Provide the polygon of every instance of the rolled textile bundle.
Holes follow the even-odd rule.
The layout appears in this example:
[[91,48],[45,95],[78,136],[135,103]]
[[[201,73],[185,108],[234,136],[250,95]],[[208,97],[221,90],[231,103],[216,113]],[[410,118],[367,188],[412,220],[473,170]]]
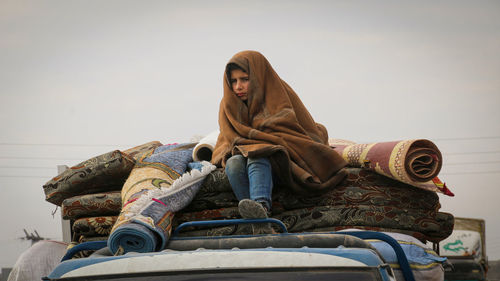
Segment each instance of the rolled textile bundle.
[[347,161],[350,166],[363,168],[374,171],[380,174],[408,184],[416,187],[445,194],[451,196],[455,196],[437,177],[442,165],[442,156],[439,150],[435,144],[429,140],[423,139],[397,141],[362,144],[358,144],[343,140],[330,139],[329,144]]
[[170,236],[174,213],[188,205],[194,197],[206,175],[210,173],[216,167],[205,161],[201,163],[200,170],[194,169],[186,173],[188,163],[192,162],[192,154],[193,144],[174,144],[157,147],[153,153],[145,154],[142,159],[138,160],[128,179],[125,183],[122,190],[122,199],[123,205],[122,210],[108,240],[108,246],[115,255],[132,251],[137,252],[151,252],[163,249]]
[[212,157],[212,153],[216,144],[219,133],[219,130],[216,130],[201,139],[198,144],[194,148],[192,157],[194,161],[200,161],[204,160],[206,161],[210,161]]

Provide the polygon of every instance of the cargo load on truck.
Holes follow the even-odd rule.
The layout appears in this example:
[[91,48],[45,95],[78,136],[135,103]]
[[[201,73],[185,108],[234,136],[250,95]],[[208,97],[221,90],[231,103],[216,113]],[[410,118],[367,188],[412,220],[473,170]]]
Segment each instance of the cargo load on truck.
[[[85,247],[72,254],[71,258],[87,257],[103,246],[115,256],[133,252],[146,253],[168,250],[171,241],[201,237],[212,239],[219,237],[255,236],[254,229],[247,223],[222,223],[241,219],[237,207],[238,201],[233,194],[224,171],[197,157],[199,147],[203,147],[205,158],[210,156],[210,145],[206,142],[164,145],[155,141],[123,151],[116,150],[92,158],[65,170],[44,185],[46,200],[61,207],[63,218],[71,222],[71,242],[73,247],[96,242],[99,246],[94,249]],[[348,175],[338,186],[322,194],[295,194],[284,185],[273,188],[272,218],[284,226],[272,224],[272,234],[264,234],[258,237],[288,235],[303,233],[326,233],[333,235],[343,230],[383,233],[396,238],[397,243],[406,251],[404,255],[414,273],[423,274],[422,280],[442,280],[444,259],[424,244],[429,241],[436,243],[448,237],[453,230],[454,216],[440,211],[438,192],[453,197],[452,192],[437,177],[442,164],[441,154],[435,145],[427,140],[412,140],[364,144],[357,144],[349,141],[331,140],[330,144],[350,164],[347,168]],[[377,255],[384,251],[383,262],[396,271],[400,270],[399,259],[392,258],[395,250],[388,250],[376,239],[370,242]],[[427,258],[420,260],[409,255],[416,250]],[[203,224],[207,221],[215,221],[211,224]]]

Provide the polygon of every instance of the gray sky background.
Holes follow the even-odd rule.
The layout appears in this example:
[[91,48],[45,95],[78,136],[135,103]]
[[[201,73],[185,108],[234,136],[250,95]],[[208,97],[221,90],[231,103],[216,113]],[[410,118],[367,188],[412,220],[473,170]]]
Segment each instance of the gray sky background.
[[154,140],[164,143],[189,141],[194,135],[204,135],[218,128],[217,113],[222,91],[222,77],[225,64],[237,51],[249,49],[260,51],[266,56],[280,76],[293,87],[316,120],[328,128],[330,136],[361,142],[389,141],[403,139],[426,138],[435,142],[443,153],[444,164],[440,177],[456,195],[452,198],[440,195],[441,211],[464,217],[485,218],[487,225],[487,252],[491,260],[500,259],[500,222],[498,218],[500,185],[500,1],[164,1],[72,1],[0,0],[0,191],[0,267],[12,266],[19,254],[31,245],[21,239],[23,228],[54,239],[62,239],[59,211],[52,217],[55,206],[44,201],[43,184],[56,174],[56,166],[62,164],[73,165],[94,156],[116,149],[123,149]]

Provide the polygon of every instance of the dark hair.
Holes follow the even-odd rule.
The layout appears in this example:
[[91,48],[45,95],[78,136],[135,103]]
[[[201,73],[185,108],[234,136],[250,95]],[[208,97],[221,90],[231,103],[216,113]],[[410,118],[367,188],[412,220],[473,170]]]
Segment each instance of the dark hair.
[[234,63],[228,63],[226,67],[226,74],[228,81],[231,79],[231,71],[238,69],[246,73],[246,72],[243,68],[238,65]]

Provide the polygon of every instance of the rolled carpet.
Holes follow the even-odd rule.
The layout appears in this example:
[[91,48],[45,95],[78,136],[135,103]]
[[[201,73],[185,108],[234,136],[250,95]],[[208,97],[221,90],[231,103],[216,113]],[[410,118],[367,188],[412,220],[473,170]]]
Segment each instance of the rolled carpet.
[[108,240],[108,246],[114,254],[123,254],[131,251],[138,252],[149,252],[163,249],[170,236],[174,213],[188,205],[194,197],[204,179],[216,167],[208,162],[202,162],[199,168],[186,172],[188,165],[192,160],[192,149],[194,145],[188,144],[175,144],[158,147],[153,153],[145,154],[136,164],[129,177],[122,188],[122,198],[123,206],[121,212]]
[[152,252],[157,251],[158,245],[161,243],[157,237],[157,234],[148,227],[144,225],[137,223],[130,223],[125,226],[120,227],[113,231],[113,232],[108,239],[108,246],[113,253],[117,254],[122,254],[128,252]]
[[347,161],[349,166],[367,169],[388,177],[408,184],[423,189],[442,193],[449,196],[455,196],[437,177],[442,165],[442,156],[439,150],[435,144],[429,140],[423,139],[383,142],[364,144],[358,144],[344,140],[330,139],[329,144]]

